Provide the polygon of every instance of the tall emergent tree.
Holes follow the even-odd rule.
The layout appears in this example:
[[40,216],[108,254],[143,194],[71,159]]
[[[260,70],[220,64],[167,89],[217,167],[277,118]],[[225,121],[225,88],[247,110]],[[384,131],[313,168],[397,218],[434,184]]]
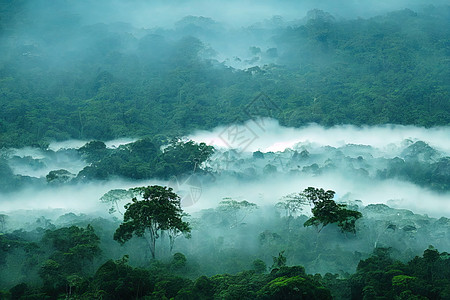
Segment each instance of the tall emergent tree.
[[313,216],[304,223],[304,226],[309,226],[313,225],[319,228],[319,232],[328,224],[336,223],[340,227],[342,232],[350,232],[355,233],[356,231],[355,224],[356,220],[362,217],[361,213],[357,211],[346,209],[346,204],[338,204],[333,200],[335,192],[331,190],[325,191],[321,188],[309,187],[303,191],[304,196],[315,206],[311,209]]
[[130,203],[126,204],[123,223],[116,230],[114,237],[115,240],[122,244],[131,239],[133,235],[140,237],[144,237],[148,242],[152,258],[155,258],[155,253],[156,241],[162,232],[166,231],[171,238],[171,248],[173,245],[172,238],[174,235],[183,234],[189,239],[191,229],[188,223],[182,220],[184,214],[181,208],[180,201],[180,197],[169,188],[156,185],[152,186],[135,188],[135,191],[139,191],[143,199],[139,201],[135,196]]
[[249,202],[245,200],[241,201],[238,201],[228,197],[226,197],[219,203],[218,210],[228,215],[230,224],[230,228],[237,227],[244,220],[248,213],[252,212],[253,210],[259,208],[256,204]]
[[276,204],[275,207],[279,209],[284,210],[285,214],[285,217],[287,221],[287,226],[289,230],[290,228],[290,224],[297,214],[301,213],[306,205],[308,205],[308,200],[303,193],[291,193],[281,198],[281,201]]

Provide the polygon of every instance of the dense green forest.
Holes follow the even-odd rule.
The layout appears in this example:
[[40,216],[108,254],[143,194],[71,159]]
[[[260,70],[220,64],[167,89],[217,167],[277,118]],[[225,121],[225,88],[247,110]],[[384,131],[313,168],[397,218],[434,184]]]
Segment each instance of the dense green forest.
[[[144,27],[128,16],[128,22],[104,18],[114,5],[126,9],[123,1],[99,2],[106,10],[83,14],[85,1],[0,0],[0,299],[416,299],[450,299],[450,224],[448,203],[450,192],[450,149],[448,145],[450,118],[450,5],[427,5],[396,10],[369,17],[342,16],[319,9],[300,11],[292,20],[276,15],[251,24],[233,26],[206,16],[184,16],[173,24]],[[302,141],[278,150],[235,148],[225,129],[243,130],[251,123],[261,131],[250,138],[263,140],[278,137],[271,145],[286,143],[280,136],[305,134]],[[373,135],[374,142],[328,142],[338,132]],[[195,139],[201,129],[225,143],[226,148]]]
[[[450,121],[449,83],[450,73],[449,48],[450,8],[430,6],[417,12],[406,9],[367,19],[343,20],[319,10],[312,11],[299,22],[292,24],[277,20],[240,29],[235,35],[270,40],[275,47],[267,49],[257,44],[248,46],[247,68],[234,68],[216,58],[218,51],[210,46],[219,38],[235,43],[226,29],[212,19],[199,17],[186,17],[172,30],[162,28],[144,29],[121,23],[84,25],[78,17],[56,4],[49,6],[46,14],[37,16],[23,8],[30,4],[26,1],[5,1],[1,5],[0,114],[0,145],[4,147],[31,145],[45,146],[50,140],[83,139],[108,139],[127,136],[139,137],[158,134],[174,136],[219,125],[245,121],[255,115],[276,117],[284,125],[297,127],[313,122],[329,126],[340,124],[411,124],[425,126],[448,125]],[[276,107],[253,110],[250,103],[262,92],[269,96]],[[235,57],[239,61],[247,59]]]
[[[245,201],[225,200],[215,209],[203,210],[188,218],[185,228],[165,224],[164,220],[173,216],[179,219],[181,211],[175,212],[161,202],[162,206],[153,210],[149,208],[139,215],[126,215],[137,209],[128,205],[123,222],[89,215],[69,213],[61,216],[53,222],[45,217],[38,218],[35,222],[27,222],[23,229],[7,232],[22,218],[16,214],[1,216],[2,230],[6,232],[0,235],[1,266],[0,286],[10,288],[0,292],[4,299],[223,299],[338,299],[448,299],[450,290],[449,273],[449,255],[430,246],[419,256],[424,239],[448,249],[450,222],[448,218],[435,219],[382,205],[363,206],[356,202],[335,206],[333,191],[310,188],[295,196],[289,195],[276,205],[277,209],[252,205]],[[157,259],[150,259],[149,244],[140,236],[137,224],[146,225],[144,215],[151,216],[159,233],[152,253]],[[172,198],[172,205],[177,208],[177,196],[164,188],[155,186],[141,189],[143,199],[132,202],[144,204],[153,199]],[[314,217],[308,220],[301,211],[310,199],[319,208],[324,203],[325,209],[313,211]],[[134,232],[137,237],[127,236],[128,243],[121,246],[112,239],[120,240],[127,227]],[[173,226],[180,229],[179,233],[191,233],[169,245],[168,237],[176,238],[178,232],[169,230]],[[356,219],[356,231],[340,224]],[[299,262],[321,273],[307,274]],[[222,275],[218,270],[228,270]],[[355,216],[346,212],[356,212]]]

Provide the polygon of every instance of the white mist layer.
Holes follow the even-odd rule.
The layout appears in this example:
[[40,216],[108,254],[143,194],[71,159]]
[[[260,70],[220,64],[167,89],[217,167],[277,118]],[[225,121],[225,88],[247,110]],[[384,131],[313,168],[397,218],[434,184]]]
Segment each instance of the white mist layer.
[[[86,162],[78,158],[76,159],[73,157],[64,153],[56,155],[52,155],[43,150],[36,148],[27,147],[20,149],[11,149],[9,155],[10,157],[15,156],[22,158],[31,158],[40,161],[43,165],[35,166],[24,163],[17,163],[9,164],[14,174],[19,175],[35,177],[39,178],[44,177],[51,171],[54,170],[64,169],[74,174],[76,174],[86,166]],[[75,145],[71,140],[67,145]],[[65,149],[72,148],[70,147],[65,147]]]
[[[57,151],[63,149],[72,149],[70,148],[76,149],[81,147],[90,141],[91,140],[69,140],[67,141],[53,142],[49,144],[48,150],[49,149],[50,150]],[[123,145],[137,141],[133,138],[122,138],[120,139],[116,139],[104,142],[107,148],[116,148],[122,145]]]
[[[198,131],[187,137],[198,142],[203,142],[217,147],[222,155],[225,151],[235,148],[240,152],[238,159],[244,159],[239,165],[244,169],[246,165],[245,158],[251,157],[251,152],[259,150],[263,152],[271,151],[276,152],[291,148],[318,151],[319,147],[340,147],[350,144],[370,146],[374,149],[367,150],[375,157],[392,158],[399,155],[409,145],[417,141],[425,142],[445,156],[450,155],[450,127],[425,128],[413,126],[392,125],[356,127],[351,125],[337,126],[327,128],[314,124],[300,128],[291,128],[280,126],[277,120],[270,119],[251,120],[241,125],[220,126],[210,131]],[[277,203],[281,197],[294,192],[300,192],[308,186],[312,186],[335,190],[337,200],[345,195],[352,200],[361,200],[364,205],[380,203],[387,204],[392,207],[410,209],[417,213],[425,213],[435,217],[450,216],[450,193],[438,193],[411,183],[392,179],[387,180],[362,178],[355,175],[350,175],[343,170],[336,170],[322,175],[299,174],[267,175],[263,180],[242,182],[237,179],[230,180],[218,179],[213,186],[203,187],[202,197],[196,204],[197,208],[215,207],[222,197],[233,197],[237,199],[244,199],[262,205],[267,205]],[[322,154],[327,148],[321,148]],[[193,206],[187,210],[196,210]]]
[[[308,186],[312,186],[335,190],[337,199],[342,198],[362,201],[364,205],[379,203],[383,203],[393,207],[409,209],[417,213],[426,213],[433,217],[450,216],[450,193],[438,193],[411,183],[392,179],[385,180],[359,177],[338,169],[316,175],[301,172],[295,174],[287,172],[260,176],[259,179],[249,177],[245,180],[229,172],[217,173],[215,178],[208,177],[195,187],[199,195],[192,204],[184,205],[185,210],[190,213],[208,208],[213,208],[226,197],[250,201],[262,206],[272,206],[279,201],[281,197],[294,192],[300,192]],[[235,126],[235,133],[247,129],[255,135],[241,152],[242,157],[252,157],[251,151],[281,151],[289,147],[304,148],[323,151],[327,151],[326,146],[338,147],[353,144],[369,145],[374,148],[368,152],[384,158],[394,157],[413,141],[424,141],[444,155],[450,155],[450,127],[425,128],[410,126],[391,125],[370,127],[340,126],[325,128],[315,124],[299,128],[289,128],[280,126],[276,120],[266,119],[254,121],[249,121],[242,125]],[[112,180],[104,182],[95,182],[39,188],[28,188],[7,194],[0,194],[0,211],[5,212],[17,210],[61,209],[67,211],[106,214],[110,206],[99,201],[100,197],[110,190],[157,184],[164,186],[171,183],[154,180],[136,181],[126,181]],[[205,142],[219,148],[218,152],[227,151],[230,144],[235,145],[236,141],[231,140],[227,131],[234,126],[222,126],[209,131],[197,131],[187,137],[198,142]],[[72,141],[66,144],[55,144],[55,149],[74,145]],[[179,187],[179,192],[188,191],[192,187],[188,185]],[[33,149],[20,149],[18,153],[30,153]],[[67,169],[71,161],[58,167]],[[246,168],[245,164],[238,162],[238,168]],[[120,208],[131,199],[118,203]],[[116,142],[107,146],[111,147],[120,143]],[[121,142],[126,143],[131,140],[125,139]],[[238,139],[238,144],[243,140]]]
[[[9,156],[17,156],[23,158],[29,157],[40,160],[45,164],[42,168],[24,164],[10,164],[14,174],[35,177],[45,177],[50,171],[55,170],[64,169],[74,174],[76,174],[86,166],[86,162],[81,159],[75,159],[63,153],[64,154],[59,153],[56,158],[51,154],[44,150],[38,148],[26,147],[19,149],[11,149],[7,152]],[[90,141],[88,140],[66,140],[68,141],[53,142],[49,144],[48,149],[55,152],[66,149],[78,149]],[[136,141],[136,139],[130,138],[122,138],[104,142],[107,148],[113,149],[126,144],[131,143]]]
[[[368,17],[394,10],[407,8],[416,9],[426,5],[430,5],[430,1],[418,0],[401,0],[395,1],[381,0],[375,1],[371,0],[353,1],[355,0],[327,1],[304,0],[300,1],[283,0],[279,1],[233,0],[224,1],[212,0],[170,1],[155,0],[151,1],[137,1],[110,0],[106,1],[77,1],[77,5],[73,4],[71,10],[79,14],[86,23],[131,22],[134,26],[148,28],[158,26],[170,27],[181,18],[187,15],[210,17],[216,20],[235,27],[248,26],[263,19],[268,19],[275,15],[279,15],[288,20],[293,20],[301,18],[311,9],[322,9],[335,15],[349,18]],[[435,0],[431,3],[437,5],[448,4],[443,0]]]
[[[213,208],[226,197],[230,197],[239,201],[246,200],[261,206],[272,205],[280,201],[282,197],[291,193],[298,193],[310,186],[333,190],[337,193],[334,198],[338,201],[342,198],[354,200],[361,200],[364,206],[371,204],[386,204],[393,208],[408,209],[420,214],[426,214],[438,218],[443,216],[450,217],[450,193],[437,193],[410,183],[397,180],[360,180],[343,176],[334,172],[320,176],[294,176],[290,175],[274,176],[269,176],[260,181],[244,182],[237,179],[219,179],[212,185],[203,186],[201,195],[195,204],[184,209],[191,213],[202,209]],[[310,209],[305,209],[304,213],[308,214]]]
[[367,145],[389,152],[395,152],[406,140],[415,141],[423,141],[444,154],[450,155],[450,127],[436,127],[428,129],[422,127],[398,125],[365,126],[359,127],[351,125],[344,125],[327,128],[314,124],[300,128],[282,127],[277,120],[266,118],[267,119],[250,120],[241,125],[220,126],[210,131],[197,131],[187,137],[192,140],[221,148],[233,148],[247,152],[261,151],[266,152],[271,151],[275,152],[291,148],[298,144],[311,144],[315,146],[325,146],[340,147],[348,144]]
[[[159,185],[164,185],[164,182],[152,180],[153,181],[135,181],[135,182],[120,180],[112,180],[103,182],[94,181],[89,183],[83,183],[72,185],[49,187],[43,189],[33,188],[25,189],[17,192],[5,194],[0,194],[0,212],[6,212],[18,210],[61,210],[66,212],[85,213],[98,213],[102,215],[108,214],[109,204],[102,203],[99,199],[106,193],[113,189],[127,189],[132,187],[158,184]],[[125,201],[124,204],[130,201]]]

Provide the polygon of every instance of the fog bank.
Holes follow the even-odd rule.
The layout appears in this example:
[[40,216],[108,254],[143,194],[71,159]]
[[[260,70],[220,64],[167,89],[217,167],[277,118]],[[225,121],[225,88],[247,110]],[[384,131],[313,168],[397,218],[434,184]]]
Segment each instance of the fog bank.
[[[75,184],[33,185],[14,192],[0,195],[0,211],[5,212],[17,210],[54,209],[77,212],[94,212],[100,214],[107,214],[109,206],[98,199],[110,190],[157,184],[170,186],[181,196],[183,208],[190,213],[209,208],[214,208],[224,198],[230,197],[239,201],[244,200],[271,207],[287,194],[301,191],[309,186],[335,190],[337,201],[348,201],[361,200],[363,205],[382,203],[398,208],[410,209],[417,213],[426,213],[433,217],[450,216],[450,193],[447,189],[433,190],[434,183],[389,174],[400,163],[405,164],[411,162],[423,167],[436,166],[444,177],[448,168],[447,160],[450,153],[450,127],[427,128],[394,125],[357,127],[348,125],[327,128],[314,124],[300,128],[281,127],[276,120],[264,119],[256,122],[252,120],[240,125],[221,126],[209,131],[197,131],[186,137],[197,142],[204,142],[216,147],[216,152],[202,167],[207,169],[208,174],[194,173],[164,181],[154,179],[137,181],[116,179],[104,181],[80,182]],[[67,167],[78,164],[79,169],[87,163],[80,160],[59,161],[59,165],[52,162],[57,156],[46,156],[48,167]],[[69,146],[80,145],[75,141],[52,144],[53,149],[65,149]],[[16,149],[16,154],[29,155],[37,149]],[[133,139],[125,139],[108,143],[109,147],[115,147]],[[37,175],[30,169],[22,168],[22,175],[29,176]],[[131,199],[124,199],[116,205],[121,208]],[[256,157],[253,151],[262,151]]]
[[299,128],[286,127],[280,126],[278,121],[273,119],[260,119],[256,121],[250,120],[241,125],[233,125],[217,127],[211,131],[197,131],[187,137],[193,140],[206,143],[215,147],[224,148],[235,146],[241,151],[248,152],[260,151],[264,152],[273,151],[281,151],[299,144],[298,146],[310,144],[318,146],[324,146],[339,147],[349,144],[366,145],[381,149],[395,156],[398,148],[409,142],[422,141],[450,156],[450,127],[440,127],[428,128],[412,126],[396,125],[364,126],[360,127],[349,125],[335,126],[328,128],[315,124]]

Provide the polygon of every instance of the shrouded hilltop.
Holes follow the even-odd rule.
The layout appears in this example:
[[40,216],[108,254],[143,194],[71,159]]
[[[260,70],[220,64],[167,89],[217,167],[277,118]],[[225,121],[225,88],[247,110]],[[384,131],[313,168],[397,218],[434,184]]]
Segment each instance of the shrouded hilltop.
[[[83,18],[81,2],[67,1],[50,4],[46,1],[5,1],[2,7],[0,85],[2,91],[0,117],[0,145],[5,147],[30,145],[43,146],[54,140],[81,139],[109,140],[120,137],[137,137],[160,134],[174,136],[187,134],[197,129],[211,129],[219,125],[243,122],[255,116],[277,118],[282,125],[297,127],[314,122],[326,126],[345,124],[365,125],[394,124],[432,126],[449,124],[449,64],[447,47],[449,6],[422,6],[416,11],[403,9],[368,18],[344,17],[321,10],[301,11],[290,19],[274,17],[242,27],[234,27],[206,16],[187,16],[169,26],[138,27],[134,25],[132,15],[118,23],[104,19]],[[252,101],[262,93],[271,100],[271,104],[254,107]]]

